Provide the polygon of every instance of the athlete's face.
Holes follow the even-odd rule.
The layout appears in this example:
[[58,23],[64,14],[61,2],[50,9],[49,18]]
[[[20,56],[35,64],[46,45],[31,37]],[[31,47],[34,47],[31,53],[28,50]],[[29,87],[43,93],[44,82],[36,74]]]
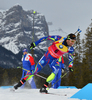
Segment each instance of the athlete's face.
[[27,52],[23,52],[23,55],[27,54]]
[[68,40],[67,41],[67,45],[71,47],[72,46],[73,46],[76,40],[72,39]]

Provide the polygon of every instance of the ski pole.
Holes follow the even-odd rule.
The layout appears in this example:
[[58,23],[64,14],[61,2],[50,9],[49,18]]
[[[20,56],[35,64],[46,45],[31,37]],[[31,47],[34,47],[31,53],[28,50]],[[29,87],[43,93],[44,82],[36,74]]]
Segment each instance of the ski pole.
[[[20,68],[28,72],[30,72],[30,71],[20,66],[16,67],[19,68]],[[44,77],[38,74],[34,74],[37,76],[42,78],[46,80],[47,78]]]
[[48,90],[53,86],[61,79],[66,76],[69,72],[70,71],[67,72],[56,81],[51,87],[47,87],[47,91]]
[[42,78],[46,80],[47,78],[44,77],[38,74],[34,74],[37,76]]
[[73,34],[80,33],[83,31],[78,28],[78,30]]
[[53,86],[61,79],[67,75],[69,71],[67,72],[56,81],[52,86]]

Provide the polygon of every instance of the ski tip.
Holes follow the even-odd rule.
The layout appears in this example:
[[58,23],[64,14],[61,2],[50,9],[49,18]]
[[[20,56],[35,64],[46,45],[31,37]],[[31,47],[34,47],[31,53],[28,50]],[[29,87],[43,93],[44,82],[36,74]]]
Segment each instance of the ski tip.
[[15,89],[14,88],[10,88],[11,93],[12,92],[15,92]]
[[10,89],[10,92],[16,92],[14,90]]

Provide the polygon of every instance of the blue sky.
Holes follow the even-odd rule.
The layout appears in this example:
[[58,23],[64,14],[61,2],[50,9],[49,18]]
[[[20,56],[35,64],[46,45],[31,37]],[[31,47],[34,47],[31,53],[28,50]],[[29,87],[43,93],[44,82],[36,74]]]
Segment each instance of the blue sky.
[[[0,0],[1,4],[0,2],[0,9],[1,9],[5,10],[10,8],[15,5],[18,4],[22,6],[24,10],[34,10],[44,15],[46,19],[47,22],[51,22],[54,23],[50,26],[49,27],[50,32],[52,30],[56,30],[60,28],[64,30],[67,33],[75,32],[76,31],[78,27],[82,30],[81,37],[83,37],[85,33],[88,26],[90,25],[92,17],[92,0],[24,0],[26,1],[22,0]],[[55,35],[55,33],[51,32],[50,35]],[[62,34],[56,32],[56,34],[61,35],[62,37]]]

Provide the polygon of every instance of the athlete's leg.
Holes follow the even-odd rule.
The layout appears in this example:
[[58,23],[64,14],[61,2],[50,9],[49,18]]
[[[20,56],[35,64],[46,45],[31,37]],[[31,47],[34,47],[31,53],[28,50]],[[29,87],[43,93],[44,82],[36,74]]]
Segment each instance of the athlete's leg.
[[29,84],[30,84],[32,89],[36,89],[36,85],[34,79],[34,75],[32,78],[28,80]]
[[[23,69],[22,74],[21,81],[23,79],[26,74],[26,70],[25,72]],[[25,85],[25,83],[19,88],[23,89]]]
[[[47,90],[46,89],[51,82],[53,81],[59,70],[59,67],[57,63],[53,61],[52,60],[53,63],[54,64],[50,63],[52,64],[49,64],[53,71],[46,80],[45,84],[44,84],[40,90],[40,92],[46,92],[47,94]],[[52,67],[52,65],[53,65],[53,66]]]
[[25,75],[23,79],[18,82],[19,83],[15,85],[14,88],[17,89],[22,86],[25,82],[32,78],[34,75],[29,75],[30,73],[26,75]]
[[[62,73],[60,68],[59,71],[57,75],[57,79],[58,83],[57,81],[57,87],[55,88],[58,88],[61,84],[61,77]],[[59,81],[58,82],[58,80],[59,80]]]
[[58,80],[57,79],[58,74],[57,74],[54,79],[54,81],[53,79],[51,83],[52,87],[53,88],[57,88],[57,82],[56,84],[54,83]]

